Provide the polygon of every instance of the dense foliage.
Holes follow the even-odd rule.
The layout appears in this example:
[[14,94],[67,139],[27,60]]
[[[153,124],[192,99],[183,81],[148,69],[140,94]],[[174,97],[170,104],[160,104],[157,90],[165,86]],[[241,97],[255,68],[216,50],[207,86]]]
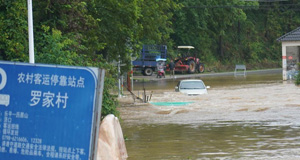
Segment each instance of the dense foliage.
[[[300,85],[300,74],[298,73],[296,77],[295,83],[296,85]],[[298,68],[300,68],[300,63],[298,63]]]
[[283,2],[265,2],[233,0],[204,1],[188,0],[180,0],[183,8],[175,12],[174,19],[174,26],[175,32],[171,36],[176,44],[195,45],[196,52],[206,64],[210,64],[210,70],[221,69],[220,65],[231,65],[239,63],[248,64],[247,68],[277,67],[281,65],[281,44],[275,40],[282,35],[298,27],[300,23],[300,14],[296,14],[300,6],[300,2],[295,0]]
[[300,85],[300,75],[299,73],[296,77],[295,85],[296,83],[296,85]]
[[[207,65],[209,70],[222,70],[222,66],[228,66],[238,63],[247,63],[254,68],[261,67],[273,67],[281,64],[281,54],[280,43],[276,42],[276,38],[296,28],[300,23],[300,14],[298,14],[300,3],[296,0],[292,0],[280,2],[266,2],[231,0],[175,0],[129,0],[125,1],[111,0],[33,0],[33,7],[34,29],[36,63],[42,63],[68,65],[93,66],[105,68],[106,72],[103,107],[103,115],[111,113],[117,114],[116,108],[117,104],[116,97],[112,95],[111,89],[115,87],[116,73],[116,68],[109,63],[120,58],[127,65],[121,68],[123,72],[129,71],[131,58],[137,55],[143,44],[164,44],[168,46],[169,57],[176,57],[175,47],[179,45],[195,45],[195,53]],[[28,62],[27,2],[23,0],[0,0],[0,60]]]

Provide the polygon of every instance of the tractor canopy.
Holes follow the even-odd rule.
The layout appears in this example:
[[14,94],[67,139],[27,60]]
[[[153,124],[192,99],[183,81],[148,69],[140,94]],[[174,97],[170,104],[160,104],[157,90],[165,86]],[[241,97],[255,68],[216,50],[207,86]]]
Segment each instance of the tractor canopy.
[[160,61],[164,61],[165,63],[166,59],[159,58],[155,60],[157,61],[156,62]]
[[178,46],[178,49],[194,49],[194,47],[192,46]]

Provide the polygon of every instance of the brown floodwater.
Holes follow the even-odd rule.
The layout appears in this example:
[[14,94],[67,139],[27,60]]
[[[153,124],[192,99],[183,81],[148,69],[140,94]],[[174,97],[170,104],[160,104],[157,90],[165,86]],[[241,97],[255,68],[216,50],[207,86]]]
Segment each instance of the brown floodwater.
[[265,74],[234,78],[233,76],[217,77],[206,77],[200,78],[208,85],[212,88],[208,90],[209,94],[200,96],[188,96],[174,91],[173,87],[177,84],[178,79],[174,80],[156,81],[135,84],[136,92],[144,86],[148,92],[152,90],[155,91],[150,102],[190,102],[186,105],[176,106],[158,106],[151,104],[134,103],[130,96],[120,99],[121,106],[119,109],[121,116],[121,124],[126,141],[126,145],[129,157],[128,160],[183,160],[216,159],[300,159],[300,101],[299,103],[300,88],[294,85],[292,81],[284,82],[281,79],[281,74]]
[[[217,87],[237,86],[241,85],[252,84],[273,83],[277,83],[282,81],[282,74],[275,73],[272,73],[268,74],[255,74],[247,75],[246,77],[242,76],[239,76],[235,77],[231,75],[224,76],[206,77],[197,77],[192,79],[200,79],[204,81],[207,86],[210,86],[214,88]],[[140,91],[144,88],[147,90],[164,90],[173,89],[177,85],[178,81],[182,80],[182,78],[177,78],[175,79],[171,79],[155,81],[147,81],[147,80],[134,83],[134,90],[137,91],[141,90]],[[187,79],[189,78],[184,78]]]
[[129,156],[128,160],[170,160],[201,159],[277,159],[287,157],[300,158],[300,130],[299,126],[291,126],[285,125],[281,126],[279,122],[276,126],[273,122],[265,122],[261,123],[251,122],[218,122],[218,123],[195,125],[178,125],[174,124],[162,125],[147,125],[147,124],[128,127],[127,126],[123,126],[124,133],[127,138],[126,144]]

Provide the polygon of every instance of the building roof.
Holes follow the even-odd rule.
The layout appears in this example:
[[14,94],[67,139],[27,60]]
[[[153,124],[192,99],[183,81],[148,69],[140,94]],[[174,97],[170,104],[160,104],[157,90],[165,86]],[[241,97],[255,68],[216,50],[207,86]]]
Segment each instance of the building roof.
[[277,41],[281,42],[284,41],[300,41],[300,27],[299,27],[294,30],[290,32],[289,32],[282,36],[277,39]]

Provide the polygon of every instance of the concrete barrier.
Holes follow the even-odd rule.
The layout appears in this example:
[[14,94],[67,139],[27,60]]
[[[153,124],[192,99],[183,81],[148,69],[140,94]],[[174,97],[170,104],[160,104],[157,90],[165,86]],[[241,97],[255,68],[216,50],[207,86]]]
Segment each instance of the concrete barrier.
[[98,143],[97,156],[97,160],[126,160],[128,156],[122,131],[118,118],[111,114],[105,117],[101,123],[100,127]]

